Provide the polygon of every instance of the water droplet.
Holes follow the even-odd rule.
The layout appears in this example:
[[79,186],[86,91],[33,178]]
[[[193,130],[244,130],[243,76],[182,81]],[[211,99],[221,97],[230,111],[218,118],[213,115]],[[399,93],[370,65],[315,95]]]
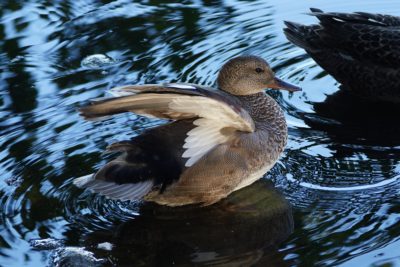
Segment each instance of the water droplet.
[[102,54],[96,54],[85,57],[82,61],[81,64],[82,67],[92,69],[100,69],[106,67],[115,63],[117,61],[112,58],[106,55]]
[[11,63],[14,63],[19,61],[23,59],[24,59],[24,57],[19,55],[17,56],[11,60]]

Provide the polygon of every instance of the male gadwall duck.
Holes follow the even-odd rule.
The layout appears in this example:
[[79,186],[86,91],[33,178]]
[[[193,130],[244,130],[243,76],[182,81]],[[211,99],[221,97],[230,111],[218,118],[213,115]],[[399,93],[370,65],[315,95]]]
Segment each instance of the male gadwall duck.
[[108,147],[109,151],[123,152],[118,158],[108,163],[95,174],[75,179],[74,184],[82,188],[87,188],[95,192],[113,199],[128,200],[144,199],[164,205],[177,206],[192,204],[211,205],[233,192],[251,184],[260,178],[273,166],[284,149],[287,139],[287,128],[283,111],[274,99],[264,93],[264,88],[284,89],[297,92],[300,88],[284,82],[276,77],[266,61],[256,56],[241,56],[230,60],[224,64],[219,73],[217,81],[220,91],[193,84],[131,85],[116,88],[111,91],[119,97],[97,101],[79,110],[85,118],[96,118],[124,112],[133,112],[141,115],[174,120],[167,124],[147,130],[142,134],[129,140],[112,144]]
[[311,8],[311,14],[319,18],[319,25],[313,25],[307,26],[291,22],[285,22],[287,27],[284,31],[288,39],[296,45],[302,48],[324,69],[343,85],[342,88],[368,100],[379,101],[400,102],[400,17],[360,12],[354,13],[325,13],[319,9]]

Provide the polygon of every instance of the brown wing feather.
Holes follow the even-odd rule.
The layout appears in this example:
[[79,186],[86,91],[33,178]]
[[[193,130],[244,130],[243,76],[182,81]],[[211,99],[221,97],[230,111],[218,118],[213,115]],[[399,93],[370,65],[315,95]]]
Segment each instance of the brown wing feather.
[[[181,85],[158,87],[154,85],[146,86],[126,86],[118,89],[118,91],[128,92],[132,94],[121,97],[113,98],[107,100],[97,101],[91,105],[81,109],[81,114],[87,118],[93,118],[130,111],[142,115],[152,116],[176,120],[195,119],[194,123],[197,127],[187,133],[189,137],[185,139],[185,152],[182,156],[188,159],[186,163],[186,167],[190,167],[202,157],[218,145],[227,142],[234,136],[236,131],[243,132],[252,132],[255,130],[253,121],[248,112],[241,107],[234,96],[218,91],[214,92],[200,87],[185,84]],[[226,132],[225,129],[232,129]],[[164,92],[160,88],[165,88]],[[153,91],[158,89],[158,93]]]

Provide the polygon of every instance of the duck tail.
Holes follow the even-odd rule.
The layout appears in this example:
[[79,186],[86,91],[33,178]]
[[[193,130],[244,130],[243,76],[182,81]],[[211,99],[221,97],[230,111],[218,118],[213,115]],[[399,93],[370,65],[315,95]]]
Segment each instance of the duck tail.
[[[288,40],[294,44],[304,49],[309,52],[316,52],[322,48],[327,45],[323,42],[324,37],[320,35],[323,31],[323,30],[321,25],[304,25],[297,23],[288,21],[284,21],[286,28],[284,28],[284,32]],[[321,9],[315,8],[310,8],[311,13],[306,13],[316,17],[320,20],[326,20],[326,14]]]
[[284,21],[286,28],[284,28],[284,33],[289,41],[298,46],[308,51],[314,50],[315,48],[313,44],[312,39],[315,38],[316,34],[313,30],[313,26],[308,26],[292,22],[286,21]]
[[325,27],[332,27],[348,23],[361,24],[375,26],[398,26],[400,23],[400,18],[392,16],[386,15],[374,14],[363,12],[348,13],[334,12],[328,12],[324,13],[322,10],[315,8],[310,8],[311,13],[310,11],[309,15],[317,17],[321,24]]

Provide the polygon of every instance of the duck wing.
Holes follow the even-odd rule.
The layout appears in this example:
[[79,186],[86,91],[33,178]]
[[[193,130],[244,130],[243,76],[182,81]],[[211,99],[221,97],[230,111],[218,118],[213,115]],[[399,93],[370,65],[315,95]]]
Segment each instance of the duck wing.
[[95,102],[88,106],[80,109],[82,115],[87,118],[93,118],[125,112],[132,112],[142,115],[175,120],[194,119],[193,123],[196,127],[187,133],[188,137],[185,140],[183,157],[188,159],[185,166],[190,167],[200,158],[214,147],[229,140],[235,132],[254,132],[254,122],[246,110],[241,107],[241,103],[233,96],[221,91],[217,91],[195,85],[181,84],[164,84],[147,86],[135,85],[120,87],[112,92],[116,95],[125,95]]
[[181,174],[185,169],[185,165],[186,159],[182,158],[184,141],[187,135],[187,132],[194,128],[193,120],[183,120],[173,122],[146,130],[146,131],[130,140],[113,143],[107,147],[107,152],[121,152],[120,156],[104,165],[97,173],[75,179],[74,184],[82,188],[86,188],[95,192],[113,199],[128,200],[135,200],[140,199],[150,191],[156,188],[159,192],[163,192],[167,186],[178,180]]
[[[190,167],[215,147],[234,138],[237,132],[254,132],[254,123],[247,111],[242,108],[238,99],[224,92],[189,84],[164,84],[162,85],[132,85],[117,88],[111,91],[117,97],[93,101],[91,105],[81,108],[80,111],[83,116],[90,119],[126,112],[132,112],[143,115],[175,120],[175,122],[148,130],[143,134],[127,142],[122,142],[111,145],[110,150],[124,152],[120,157],[104,166],[99,172],[94,175],[75,179],[74,184],[113,198],[128,200],[139,199],[156,187],[162,192],[169,185],[179,178],[182,171]],[[125,186],[130,187],[124,191]]]

